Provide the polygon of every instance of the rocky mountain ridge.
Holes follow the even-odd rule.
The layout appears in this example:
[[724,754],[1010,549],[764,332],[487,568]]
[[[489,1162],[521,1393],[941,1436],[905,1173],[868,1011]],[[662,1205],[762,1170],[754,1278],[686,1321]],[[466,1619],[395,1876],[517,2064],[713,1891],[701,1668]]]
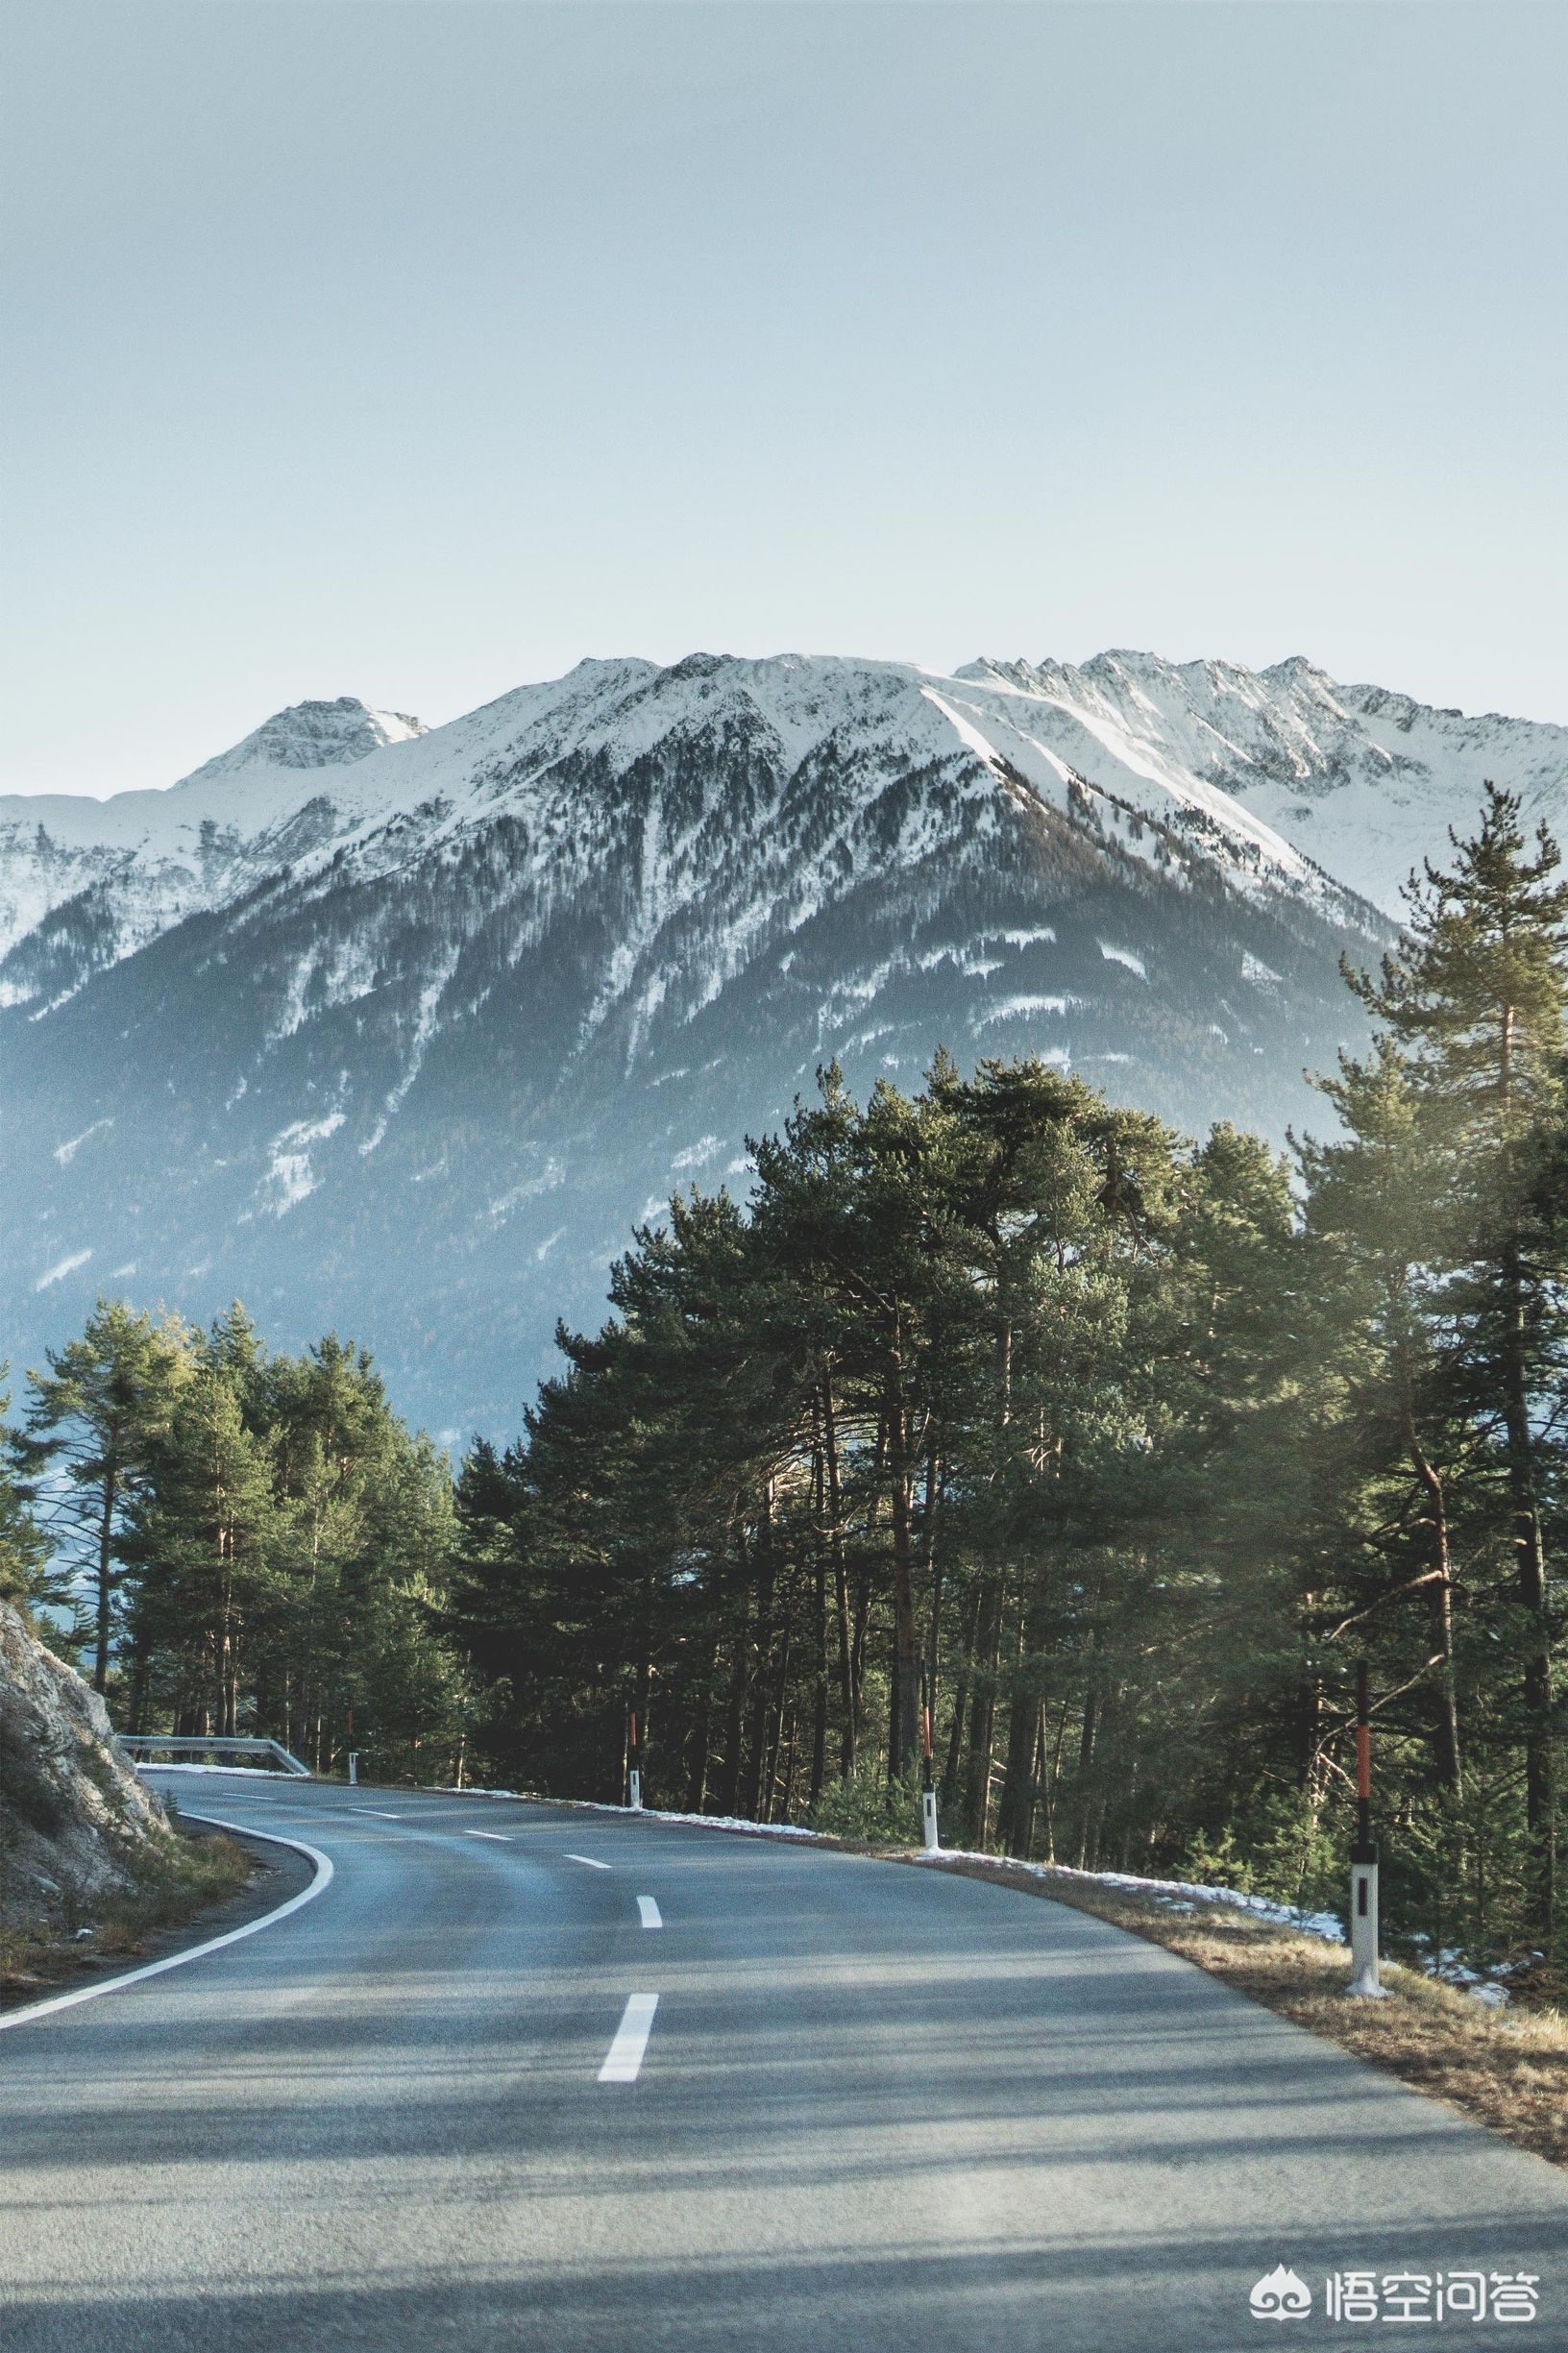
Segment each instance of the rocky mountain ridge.
[[[0,1236],[0,1308],[17,1354],[71,1323],[101,1287],[207,1314],[237,1292],[282,1343],[336,1327],[376,1344],[403,1405],[446,1429],[514,1426],[557,1312],[595,1321],[610,1259],[676,1184],[745,1181],[745,1136],[776,1123],[830,1055],[862,1091],[881,1076],[913,1085],[940,1042],[966,1061],[1032,1050],[1193,1130],[1229,1115],[1278,1133],[1313,1104],[1302,1077],[1359,1029],[1336,960],[1376,954],[1387,924],[1357,887],[1416,810],[1407,862],[1471,814],[1483,772],[1525,777],[1543,807],[1568,798],[1565,730],[1458,722],[1286,663],[1266,674],[1110,653],[1082,668],[981,662],[946,676],[900,663],[697,655],[674,665],[593,661],[433,730],[343,701],[319,730],[286,714],[172,791],[78,810],[74,852],[119,857],[16,939],[0,967],[0,1138],[16,1212]],[[0,833],[0,901],[14,891],[15,836]],[[315,764],[255,750],[266,741],[321,749]]]

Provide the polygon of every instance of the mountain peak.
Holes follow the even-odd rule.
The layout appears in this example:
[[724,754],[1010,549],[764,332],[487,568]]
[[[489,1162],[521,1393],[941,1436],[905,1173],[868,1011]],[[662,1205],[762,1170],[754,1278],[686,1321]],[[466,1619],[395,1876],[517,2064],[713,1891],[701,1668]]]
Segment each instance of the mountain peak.
[[353,764],[386,746],[423,736],[429,731],[423,722],[408,714],[374,709],[355,697],[345,696],[332,699],[307,699],[275,714],[230,749],[212,758],[181,781],[185,784],[257,768],[306,770]]

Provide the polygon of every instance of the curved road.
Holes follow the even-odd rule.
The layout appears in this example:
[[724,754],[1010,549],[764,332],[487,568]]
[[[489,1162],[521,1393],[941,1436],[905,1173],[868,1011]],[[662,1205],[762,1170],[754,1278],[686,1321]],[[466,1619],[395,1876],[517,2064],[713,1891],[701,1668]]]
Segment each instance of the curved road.
[[[1206,2353],[1285,2342],[1323,2348],[1383,2338],[1323,2316],[1325,2273],[1470,2270],[1539,2273],[1539,2317],[1530,2325],[1429,2324],[1418,2342],[1568,2350],[1568,2183],[1556,2172],[1252,2005],[1165,1952],[1071,1910],[954,1876],[610,1813],[215,1776],[176,1782],[184,1807],[310,1842],[336,1866],[323,1896],[245,1942],[0,2035],[0,2345],[6,2353],[471,2353],[515,2347],[556,2353]],[[1249,2288],[1283,2261],[1313,2288],[1313,2313],[1286,2326],[1250,2316]]]

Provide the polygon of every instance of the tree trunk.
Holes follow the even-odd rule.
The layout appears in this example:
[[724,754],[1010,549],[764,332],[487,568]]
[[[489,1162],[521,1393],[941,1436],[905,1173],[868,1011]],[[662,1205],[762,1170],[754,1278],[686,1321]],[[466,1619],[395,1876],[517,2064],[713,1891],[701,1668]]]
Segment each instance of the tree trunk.
[[1523,1274],[1517,1237],[1510,1237],[1503,1256],[1507,1334],[1504,1365],[1504,1400],[1508,1479],[1519,1599],[1529,1620],[1523,1681],[1525,1711],[1526,1811],[1531,1845],[1535,1928],[1550,1954],[1555,1939],[1556,1889],[1556,1820],[1553,1722],[1553,1679],[1546,1556],[1536,1491],[1533,1434],[1530,1423]]
[[970,1838],[976,1851],[985,1851],[989,1841],[992,1753],[994,1732],[995,1679],[999,1656],[1003,1583],[999,1576],[992,1573],[983,1580],[979,1595],[968,1732],[968,1755],[965,1788],[965,1809]]
[[826,1486],[828,1542],[834,1576],[843,1724],[840,1768],[842,1777],[849,1777],[855,1770],[856,1756],[858,1679],[854,1668],[847,1577],[843,1539],[842,1497],[836,1426],[831,1381],[825,1380],[821,1389],[823,1453]]
[[1088,1858],[1091,1851],[1091,1802],[1090,1780],[1097,1732],[1097,1693],[1092,1681],[1087,1690],[1084,1702],[1078,1763],[1078,1786],[1077,1793],[1079,1826],[1076,1862],[1079,1869],[1090,1868]]
[[887,1419],[894,1617],[894,1703],[889,1766],[889,1780],[895,1779],[919,1752],[919,1657],[913,1589],[913,1552],[911,1523],[912,1479],[906,1445],[907,1426],[903,1404],[894,1401]]
[[1433,1750],[1441,1785],[1457,1798],[1463,1793],[1458,1697],[1454,1654],[1453,1577],[1445,1485],[1422,1444],[1415,1418],[1415,1378],[1407,1350],[1402,1344],[1398,1351],[1405,1448],[1426,1497],[1430,1568],[1429,1614],[1435,1650],[1441,1662]]
[[774,1635],[773,1615],[775,1566],[772,1521],[772,1483],[762,1497],[756,1552],[757,1628],[748,1750],[739,1810],[747,1819],[759,1819],[764,1793],[770,1697],[769,1668]]
[[1004,1779],[998,1812],[998,1840],[1007,1853],[1028,1859],[1037,1797],[1036,1759],[1041,1702],[1027,1675],[1027,1662],[1037,1648],[1041,1633],[1039,1597],[1024,1611],[1020,1624],[1017,1683],[1009,1705],[1008,1741]]
[[[1044,1776],[1045,1829],[1045,1851],[1047,1861],[1056,1861],[1056,1809],[1061,1778],[1061,1762],[1070,1709],[1070,1701],[1064,1701],[1060,1714],[1054,1742],[1051,1747],[1049,1767]],[[1042,1754],[1044,1738],[1044,1719],[1042,1703],[1041,1726]]]
[[813,1578],[814,1660],[812,1741],[808,1804],[814,1805],[821,1797],[825,1777],[829,1696],[826,1577],[825,1563],[820,1547],[815,1553]]
[[740,1596],[733,1635],[731,1669],[724,1722],[724,1752],[715,1780],[720,1812],[732,1816],[738,1815],[742,1752],[742,1743],[747,1675],[747,1625],[749,1597],[745,1584],[744,1554],[741,1564]]
[[958,1805],[965,1722],[968,1703],[972,1656],[977,1639],[979,1599],[978,1594],[967,1609],[960,1638],[960,1664],[954,1689],[946,1755],[941,1778],[942,1804],[944,1812]]
[[111,1630],[111,1593],[113,1519],[117,1497],[117,1470],[111,1455],[105,1467],[98,1546],[96,1607],[96,1636],[93,1688],[100,1696],[106,1692]]

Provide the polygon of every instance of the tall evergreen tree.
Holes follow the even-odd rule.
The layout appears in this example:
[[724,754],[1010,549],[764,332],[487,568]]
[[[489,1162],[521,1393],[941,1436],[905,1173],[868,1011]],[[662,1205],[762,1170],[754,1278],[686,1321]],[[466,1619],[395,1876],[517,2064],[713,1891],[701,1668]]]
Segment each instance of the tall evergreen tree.
[[262,1632],[271,1605],[275,1512],[270,1446],[247,1425],[236,1375],[215,1352],[204,1352],[204,1360],[182,1388],[165,1428],[156,1440],[133,1507],[128,1555],[137,1566],[133,1639],[139,1663],[157,1650],[172,1664],[177,1729],[233,1735],[239,1730],[252,1645]]
[[1533,1213],[1543,1137],[1560,1121],[1563,1106],[1565,953],[1568,948],[1568,890],[1556,846],[1543,824],[1527,844],[1518,797],[1488,783],[1480,830],[1456,846],[1451,868],[1427,867],[1409,888],[1408,942],[1384,962],[1380,979],[1358,978],[1361,999],[1412,1058],[1426,1118],[1449,1163],[1448,1206],[1463,1226],[1468,1244],[1452,1281],[1450,1308],[1462,1328],[1471,1410],[1495,1422],[1495,1459],[1506,1497],[1519,1613],[1528,1822],[1533,1847],[1537,1930],[1549,1944],[1556,1930],[1558,1820],[1552,1579],[1544,1540],[1549,1470],[1542,1434],[1547,1399],[1563,1373],[1562,1273],[1554,1230]]
[[168,1426],[180,1390],[193,1371],[192,1336],[177,1318],[156,1325],[150,1315],[135,1313],[121,1302],[99,1299],[81,1337],[47,1355],[48,1372],[27,1376],[33,1394],[26,1423],[24,1454],[37,1511],[55,1548],[74,1573],[89,1581],[94,1614],[92,1687],[102,1694],[107,1688],[113,1637],[121,1546],[129,1512],[146,1477],[151,1450]]

